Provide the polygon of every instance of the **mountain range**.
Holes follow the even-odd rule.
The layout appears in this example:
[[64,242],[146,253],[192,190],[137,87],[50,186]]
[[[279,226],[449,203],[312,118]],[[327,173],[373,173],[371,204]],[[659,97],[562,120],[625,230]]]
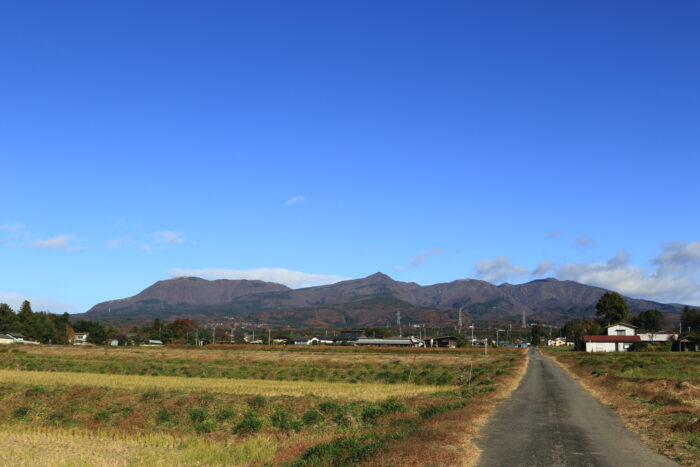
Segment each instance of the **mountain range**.
[[[361,279],[342,281],[335,284],[296,289],[275,283],[252,280],[207,280],[195,277],[181,277],[157,282],[135,296],[99,303],[83,314],[74,315],[74,319],[87,319],[122,327],[150,323],[156,318],[167,321],[186,317],[205,323],[224,319],[249,322],[263,322],[273,327],[297,327],[302,328],[383,326],[396,321],[396,312],[400,310],[403,324],[418,323],[433,327],[456,325],[459,309],[463,309],[463,321],[494,324],[519,323],[524,312],[528,322],[534,321],[551,324],[562,324],[571,319],[591,317],[595,314],[595,304],[607,290],[574,282],[548,278],[517,285],[507,284],[495,285],[482,280],[466,279],[426,286],[396,281],[381,272]],[[678,319],[683,305],[662,303],[625,297],[633,313],[656,308],[672,319]]]

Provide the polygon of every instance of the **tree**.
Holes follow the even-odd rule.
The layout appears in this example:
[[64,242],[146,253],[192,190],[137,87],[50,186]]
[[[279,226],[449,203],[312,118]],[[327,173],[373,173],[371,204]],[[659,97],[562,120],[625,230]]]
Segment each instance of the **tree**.
[[33,334],[32,330],[33,318],[33,312],[29,301],[25,300],[21,305],[18,314],[18,320],[23,333],[32,336]]
[[599,323],[591,319],[580,319],[578,320],[573,320],[566,323],[564,327],[563,332],[568,341],[574,342],[576,350],[585,350],[584,335],[596,335],[602,333],[602,329]]
[[17,316],[12,308],[8,304],[4,303],[0,303],[0,333],[14,332],[18,330],[18,321]]
[[601,297],[596,305],[596,316],[601,317],[601,324],[605,326],[623,321],[629,315],[629,306],[621,295],[615,292],[607,292]]
[[684,332],[692,331],[696,333],[700,330],[700,310],[695,309],[685,306],[684,310],[681,317],[681,325]]
[[531,343],[534,347],[540,345],[542,338],[548,338],[548,332],[544,326],[538,324],[531,327]]
[[642,312],[633,320],[633,324],[645,330],[653,332],[659,331],[661,328],[663,320],[663,314],[657,310],[653,309]]

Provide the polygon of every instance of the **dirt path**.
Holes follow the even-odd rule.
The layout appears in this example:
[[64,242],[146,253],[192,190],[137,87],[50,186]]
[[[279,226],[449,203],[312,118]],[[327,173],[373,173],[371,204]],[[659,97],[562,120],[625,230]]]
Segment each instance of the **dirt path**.
[[614,466],[633,465],[637,467],[650,466],[673,466],[677,464],[657,454],[641,442],[637,436],[626,428],[617,414],[610,408],[605,406],[587,392],[551,359],[543,355],[536,349],[530,349],[528,371],[509,401],[500,406],[483,431],[483,437],[479,445],[483,452],[478,464],[484,467],[507,466]]

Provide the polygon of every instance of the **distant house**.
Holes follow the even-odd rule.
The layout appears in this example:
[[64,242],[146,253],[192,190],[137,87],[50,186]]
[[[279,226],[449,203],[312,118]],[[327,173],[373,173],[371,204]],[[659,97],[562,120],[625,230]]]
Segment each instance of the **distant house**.
[[638,328],[635,326],[627,323],[616,323],[618,324],[609,325],[607,328],[607,336],[635,336]]
[[319,340],[315,337],[301,336],[296,336],[294,340],[294,344],[297,345],[313,345],[314,343],[318,344]]
[[334,339],[332,337],[323,335],[318,335],[314,336],[318,341],[319,344],[324,344],[329,345],[334,343]]
[[285,336],[279,336],[272,339],[272,343],[277,345],[294,344],[294,340],[289,337]]
[[403,337],[395,336],[390,338],[366,338],[368,337],[361,338],[354,342],[354,345],[359,346],[387,346],[410,347],[422,347],[426,344],[422,340],[412,336],[408,337]]
[[336,344],[351,344],[357,341],[358,339],[366,337],[364,331],[365,330],[343,330],[335,337],[334,342]]
[[657,332],[642,332],[637,334],[643,342],[665,342],[678,338],[677,334],[675,334],[663,331],[659,331]]
[[686,336],[678,339],[678,345],[677,349],[681,351],[692,351],[696,352],[700,351],[700,338],[691,336]]
[[0,345],[5,345],[15,343],[15,339],[12,336],[4,334],[0,334]]
[[88,343],[89,332],[75,332],[74,334],[73,345],[84,345]]
[[456,338],[453,336],[438,336],[440,337],[435,337],[423,338],[425,347],[438,348],[456,348],[457,344]]
[[15,343],[24,343],[25,337],[23,334],[14,332],[10,332],[12,333],[7,333],[7,336],[11,337]]
[[567,342],[566,338],[564,337],[556,337],[558,338],[550,339],[548,341],[548,346],[554,346],[558,347],[563,346],[569,346],[569,345],[573,346],[575,344],[572,342]]
[[164,343],[160,340],[151,339],[149,340],[148,341],[148,345],[162,346],[163,344]]
[[638,327],[627,323],[616,323],[607,327],[607,335],[599,336],[584,336],[587,352],[612,352],[627,351],[634,342],[664,342],[676,338],[675,334],[664,332],[646,332],[638,333]]
[[641,341],[640,337],[635,335],[588,335],[584,337],[587,352],[614,352],[627,351],[632,344]]
[[245,334],[243,339],[245,343],[252,344],[262,345],[263,343],[262,339],[258,336],[257,339],[254,334]]

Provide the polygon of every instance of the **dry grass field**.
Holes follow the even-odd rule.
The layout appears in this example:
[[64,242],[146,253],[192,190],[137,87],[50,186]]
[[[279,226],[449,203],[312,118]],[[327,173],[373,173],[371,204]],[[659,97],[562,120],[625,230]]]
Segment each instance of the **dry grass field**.
[[700,355],[693,353],[662,352],[654,353],[591,353],[549,350],[548,354],[594,395],[620,413],[629,428],[638,433],[643,440],[658,451],[683,465],[700,465]]
[[397,455],[407,463],[417,462],[435,465],[469,464],[479,457],[471,441],[492,408],[514,388],[525,370],[526,356],[519,349],[491,349],[487,358],[479,349],[363,349],[318,347],[311,349],[228,347],[224,346],[205,349],[174,348],[12,347],[0,349],[0,439],[3,462],[9,465],[144,465],[323,465],[396,464]]

